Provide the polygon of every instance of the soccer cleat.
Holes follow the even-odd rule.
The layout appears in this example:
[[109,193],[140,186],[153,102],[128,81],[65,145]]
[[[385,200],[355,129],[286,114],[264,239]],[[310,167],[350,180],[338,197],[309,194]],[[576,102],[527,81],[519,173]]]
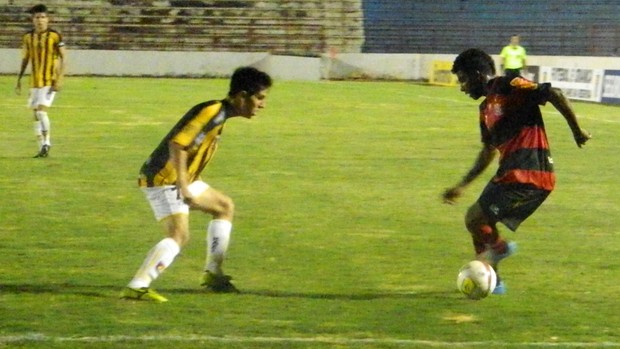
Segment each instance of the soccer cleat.
[[504,253],[500,254],[497,253],[491,249],[488,250],[488,253],[487,258],[489,262],[493,268],[496,268],[498,263],[502,260],[516,253],[517,249],[517,243],[515,242],[508,242],[506,247],[506,251]]
[[153,301],[159,303],[167,302],[169,300],[152,289],[145,287],[137,289],[126,287],[121,291],[120,298],[123,299],[136,300],[140,300]]
[[232,277],[228,275],[219,274],[215,274],[207,271],[203,274],[201,282],[201,286],[205,287],[209,291],[216,293],[241,293],[230,281]]
[[505,294],[507,290],[505,289],[507,288],[504,282],[503,281],[498,279],[497,284],[495,288],[492,293],[492,294],[497,295],[501,295]]
[[47,157],[49,154],[50,146],[48,145],[43,145],[40,150],[38,154],[33,157],[36,158],[40,158]]

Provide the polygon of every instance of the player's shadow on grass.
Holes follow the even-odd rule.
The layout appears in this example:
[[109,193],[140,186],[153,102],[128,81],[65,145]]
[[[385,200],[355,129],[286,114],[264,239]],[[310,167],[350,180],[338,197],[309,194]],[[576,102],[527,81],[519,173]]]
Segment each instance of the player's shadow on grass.
[[122,289],[117,286],[97,286],[79,285],[63,283],[56,284],[0,284],[0,294],[70,294],[83,296],[87,297],[108,298],[111,290],[118,291]]
[[361,301],[384,299],[404,299],[451,298],[454,294],[454,292],[423,291],[417,292],[372,292],[350,293],[342,292],[344,293],[321,293],[299,292],[293,292],[274,290],[249,290],[247,291],[242,291],[242,294],[274,298],[300,298],[315,299],[338,300]]
[[[346,290],[341,293],[326,293],[296,292],[277,290],[241,290],[240,296],[246,295],[273,298],[289,298],[334,300],[357,301],[366,301],[382,299],[454,299],[456,302],[459,298],[457,292],[451,291],[429,291],[409,292],[405,293],[401,292],[374,292],[346,293]],[[0,284],[0,294],[67,294],[98,298],[109,298],[112,293],[116,294],[123,288],[118,286],[100,285],[79,285],[67,283],[57,283],[55,284]],[[201,295],[210,294],[203,289],[198,288],[164,288],[160,289],[161,293]]]
[[[346,293],[346,290],[341,293],[323,293],[301,292],[294,292],[278,290],[246,290],[242,289],[239,295],[245,295],[274,298],[293,298],[316,299],[335,300],[362,301],[382,299],[435,299],[439,298],[448,299],[452,298],[457,299],[458,294],[453,291],[439,291],[401,292],[376,292]],[[173,294],[206,294],[204,290],[199,288],[195,289],[188,289],[170,288],[168,289],[160,289],[161,292]]]

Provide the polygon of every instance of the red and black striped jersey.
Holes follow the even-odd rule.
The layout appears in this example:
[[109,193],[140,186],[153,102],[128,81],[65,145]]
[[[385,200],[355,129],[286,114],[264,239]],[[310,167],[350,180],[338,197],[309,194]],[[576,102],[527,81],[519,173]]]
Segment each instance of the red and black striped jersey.
[[139,186],[154,186],[175,185],[177,178],[177,172],[171,161],[169,146],[171,141],[181,145],[187,151],[188,179],[190,183],[198,179],[202,171],[215,154],[220,136],[227,118],[225,101],[209,101],[197,105],[192,108],[184,115],[164,138],[142,166],[140,171]]
[[500,154],[498,171],[492,180],[497,183],[514,183],[529,184],[544,190],[553,190],[555,183],[555,178],[552,160],[540,106],[547,102],[551,85],[547,83],[539,84],[520,77],[512,79],[504,77],[499,77],[489,81],[487,97],[480,105],[480,123],[482,142],[497,148]]

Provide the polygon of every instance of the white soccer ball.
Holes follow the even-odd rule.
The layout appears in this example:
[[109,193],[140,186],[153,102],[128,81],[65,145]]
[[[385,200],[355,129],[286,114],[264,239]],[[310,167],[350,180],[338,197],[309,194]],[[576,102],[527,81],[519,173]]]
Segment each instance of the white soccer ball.
[[493,268],[488,264],[478,260],[474,260],[466,264],[460,270],[457,279],[457,286],[460,292],[470,299],[478,300],[486,297],[492,293],[496,286],[497,280],[497,276]]

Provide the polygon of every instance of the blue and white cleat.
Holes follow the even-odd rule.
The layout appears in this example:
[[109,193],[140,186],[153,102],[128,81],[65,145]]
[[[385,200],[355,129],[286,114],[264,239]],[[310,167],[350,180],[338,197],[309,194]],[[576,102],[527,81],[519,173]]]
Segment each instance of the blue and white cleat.
[[[504,259],[511,256],[516,253],[518,248],[516,242],[508,242],[504,253],[499,254],[492,250],[489,250],[487,256],[488,260],[491,265],[497,273],[497,267],[499,262]],[[491,294],[498,295],[504,295],[507,291],[507,287],[504,281],[497,275],[497,283],[495,288]]]
[[502,295],[506,293],[507,289],[506,285],[505,284],[502,280],[498,280],[497,284],[495,288],[492,293],[492,294],[497,295]]
[[507,245],[506,250],[505,252],[501,254],[497,254],[495,251],[491,250],[488,251],[488,255],[487,257],[489,262],[493,268],[496,268],[497,264],[502,260],[516,253],[517,249],[518,249],[517,244],[516,242],[508,242]]

